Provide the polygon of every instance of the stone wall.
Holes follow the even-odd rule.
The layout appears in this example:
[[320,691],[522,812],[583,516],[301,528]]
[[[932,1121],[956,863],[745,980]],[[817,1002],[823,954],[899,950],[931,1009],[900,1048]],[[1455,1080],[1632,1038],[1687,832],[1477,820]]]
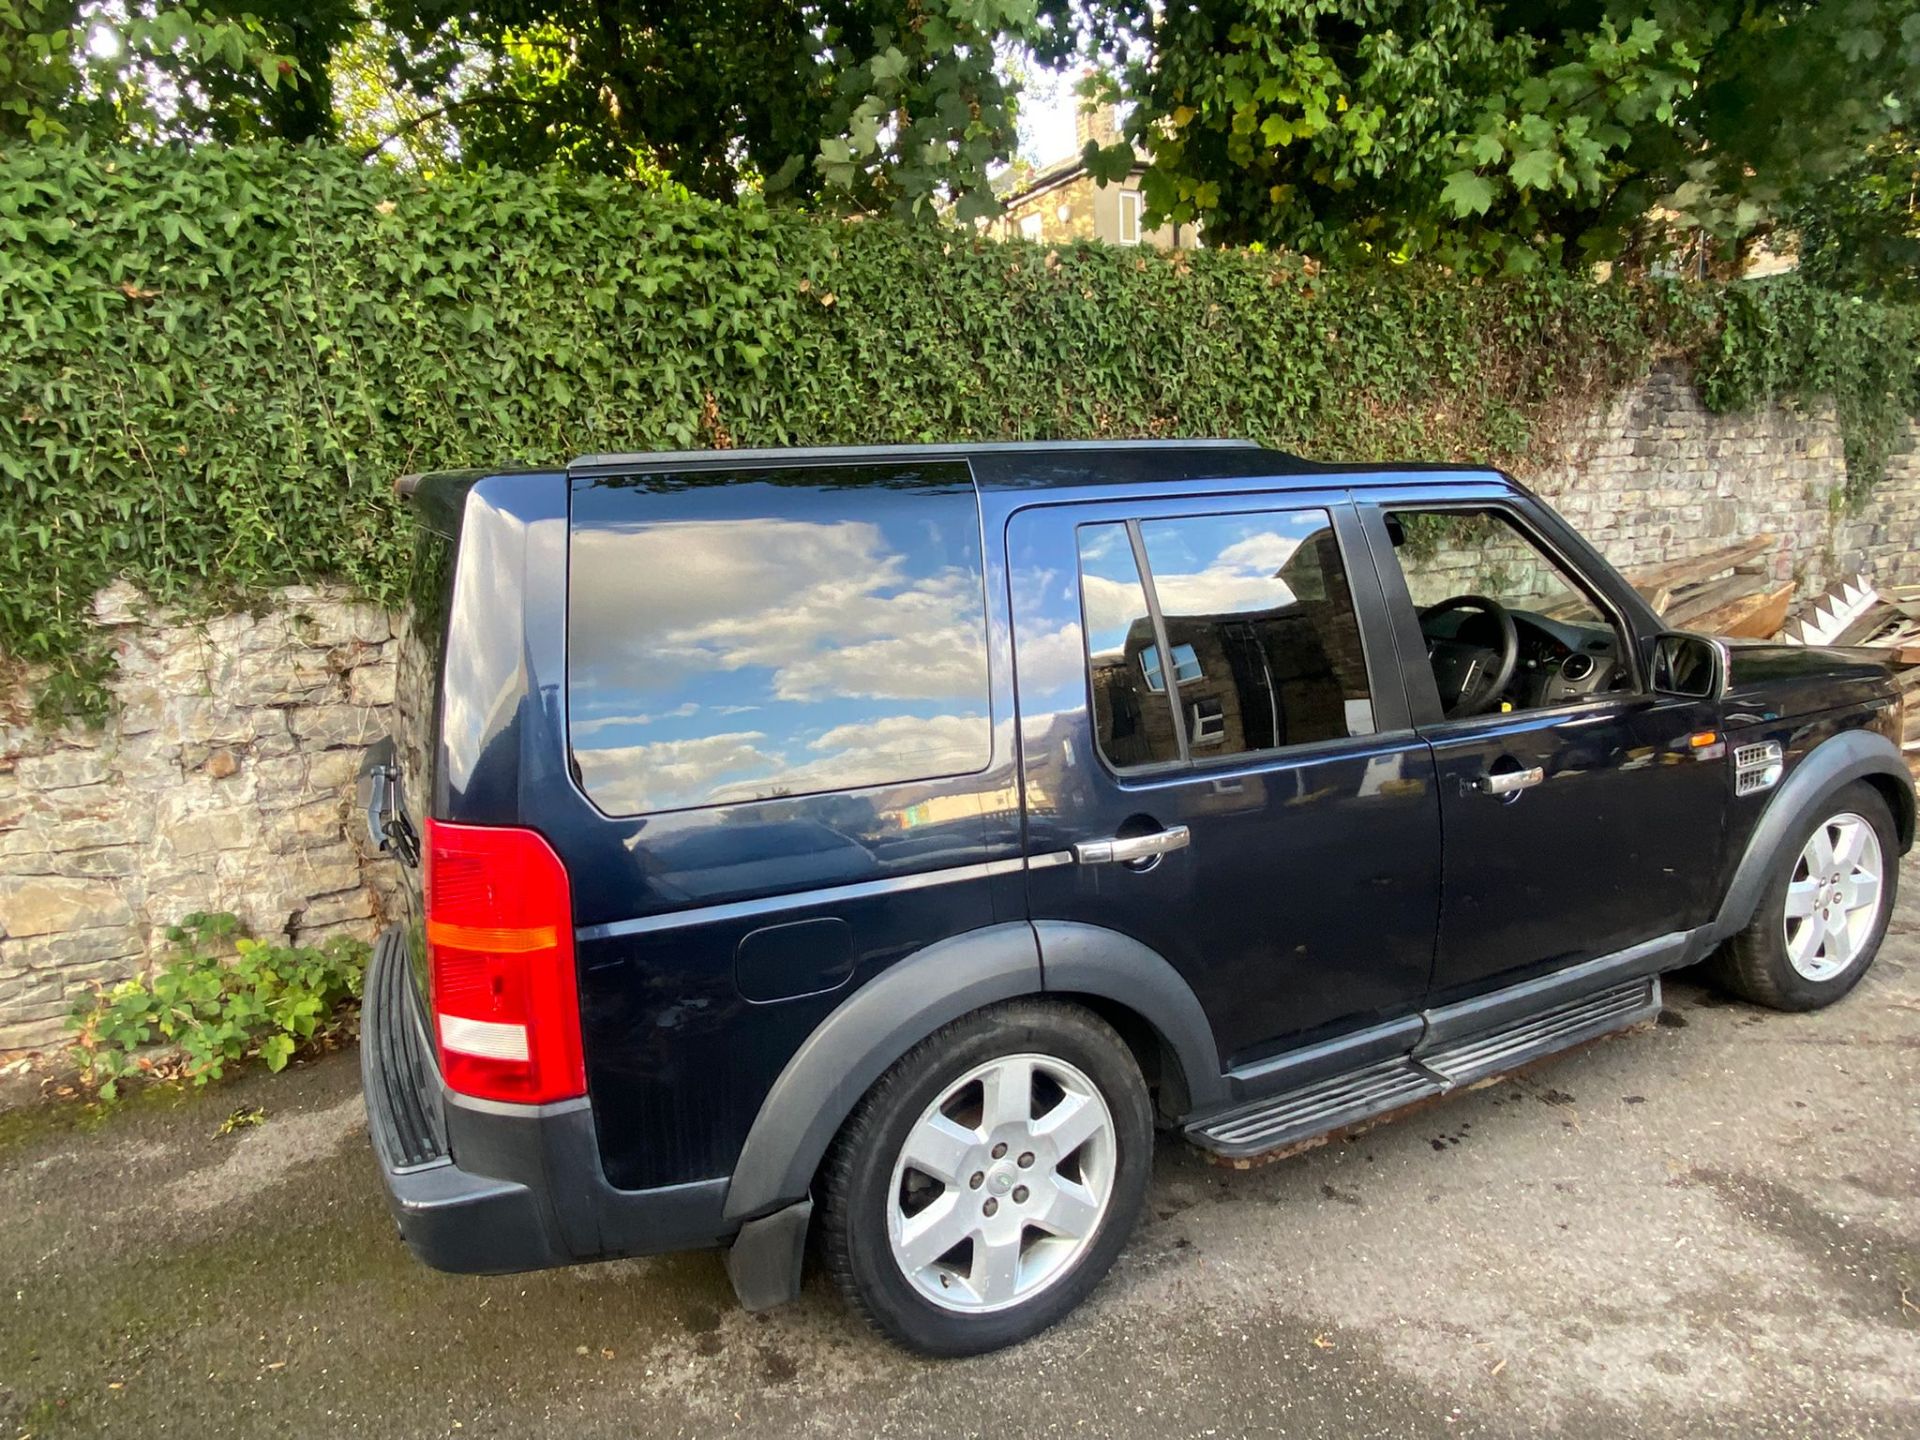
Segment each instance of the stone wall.
[[1682,368],[1669,365],[1609,405],[1579,419],[1562,433],[1559,462],[1523,478],[1615,563],[1625,568],[1684,557],[1767,531],[1782,539],[1772,561],[1776,578],[1800,580],[1796,603],[1841,578],[1864,572],[1885,583],[1920,583],[1920,449],[1897,456],[1861,514],[1844,515],[1837,502],[1846,480],[1840,429],[1829,407],[1808,414],[1776,406],[1757,412],[1716,415],[1705,410]]
[[[164,948],[164,927],[194,910],[233,910],[259,935],[314,940],[345,931],[369,936],[382,909],[386,861],[363,867],[350,805],[361,746],[384,732],[394,679],[395,644],[388,616],[329,591],[288,588],[255,614],[222,616],[199,624],[149,610],[130,588],[119,584],[97,597],[96,620],[113,634],[119,657],[116,718],[102,731],[38,732],[26,721],[0,726],[0,1051],[57,1043],[71,1000],[91,982],[131,975]],[[1524,477],[1623,567],[1693,554],[1763,530],[1782,536],[1775,573],[1800,578],[1805,596],[1834,578],[1864,570],[1885,582],[1920,582],[1920,453],[1901,455],[1861,515],[1843,515],[1831,500],[1844,480],[1840,437],[1831,413],[1707,414],[1681,371],[1668,369],[1564,430],[1559,462]],[[10,713],[26,714],[25,694],[13,695]]]
[[118,658],[115,720],[99,732],[73,726],[43,734],[25,720],[0,727],[0,1052],[56,1042],[75,995],[91,981],[123,978],[165,949],[164,927],[195,911],[233,911],[258,935],[318,942],[335,933],[369,934],[379,907],[346,820],[362,747],[385,732],[385,711],[393,696],[394,646],[387,614],[330,592],[300,588],[281,591],[270,608],[193,623],[152,611],[123,583],[96,597],[95,620],[112,633]]

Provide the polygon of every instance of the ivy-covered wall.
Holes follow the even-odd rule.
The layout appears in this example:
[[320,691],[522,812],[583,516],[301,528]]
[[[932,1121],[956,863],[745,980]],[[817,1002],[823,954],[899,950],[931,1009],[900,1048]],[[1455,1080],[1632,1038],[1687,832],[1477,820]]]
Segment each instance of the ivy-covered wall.
[[1857,488],[1870,487],[1905,416],[1920,408],[1920,326],[1909,312],[1826,296],[1794,281],[1739,287],[1597,285],[1567,274],[1478,283],[1419,266],[1348,275],[1286,257],[1087,246],[1066,249],[979,240],[955,229],[835,222],[661,199],[610,181],[480,172],[423,180],[327,151],[272,147],[121,153],[46,146],[0,154],[0,652],[33,668],[42,713],[101,710],[111,658],[85,619],[93,593],[120,576],[157,598],[205,605],[264,587],[333,578],[382,600],[401,569],[390,481],[410,469],[556,460],[600,448],[1182,434],[1247,436],[1320,458],[1523,459],[1543,434],[1639,377],[1662,355],[1690,356],[1709,404],[1735,410],[1780,396],[1835,397]]

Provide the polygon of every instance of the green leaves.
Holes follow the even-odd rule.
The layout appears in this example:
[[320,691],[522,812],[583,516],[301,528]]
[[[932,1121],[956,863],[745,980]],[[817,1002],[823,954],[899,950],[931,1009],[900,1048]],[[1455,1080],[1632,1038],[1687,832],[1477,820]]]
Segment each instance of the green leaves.
[[1470,214],[1484,215],[1491,205],[1494,195],[1494,186],[1490,180],[1469,170],[1459,170],[1448,175],[1442,189],[1441,199],[1452,206],[1456,215],[1463,216]]
[[1525,151],[1516,156],[1508,170],[1509,177],[1517,189],[1546,190],[1552,188],[1556,177],[1557,163],[1555,153],[1545,148]]
[[[1147,6],[1116,21],[1132,43],[1100,48],[1137,57],[1104,79],[1103,96],[1129,107],[1126,135],[1149,156],[1147,224],[1204,218],[1209,243],[1288,248],[1326,260],[1428,258],[1481,275],[1606,258],[1649,264],[1706,230],[1728,260],[1789,216],[1802,224],[1828,210],[1856,215],[1882,261],[1906,250],[1889,232],[1900,228],[1860,167],[1863,156],[1908,146],[1920,97],[1920,32],[1910,0],[1798,0],[1756,7],[1744,0],[1681,0],[1652,7],[1619,1],[1531,8],[1522,24],[1513,5],[1486,0],[1227,0],[1220,4]],[[1906,236],[1918,230],[1908,188]]]
[[103,1100],[114,1100],[124,1079],[139,1075],[187,1079],[200,1086],[223,1075],[227,1066],[257,1057],[274,1073],[282,1070],[301,1047],[333,1034],[347,1024],[349,1003],[357,997],[369,947],[339,936],[320,948],[269,944],[243,936],[231,914],[195,914],[167,930],[176,952],[151,979],[133,979],[97,993],[77,1007],[68,1027],[75,1032],[74,1059]]
[[[0,5],[0,144],[14,137],[38,141],[68,136],[159,141],[271,133],[300,138],[331,131],[325,104],[312,105],[316,85],[324,90],[326,47],[360,17],[352,0],[250,0],[249,13],[236,14],[223,4],[130,3],[105,9],[51,0],[5,0]],[[281,48],[295,34],[308,45],[320,41],[318,64]],[[91,44],[95,29],[110,37],[110,45]]]
[[[790,210],[662,197],[617,180],[493,171],[414,177],[333,150],[271,145],[191,152],[23,145],[0,162],[0,651],[34,669],[44,715],[102,714],[115,670],[90,616],[91,596],[119,575],[190,612],[246,603],[269,586],[341,579],[377,602],[395,599],[410,565],[391,480],[419,469],[554,463],[593,450],[1181,434],[1243,435],[1330,460],[1508,457],[1525,448],[1534,416],[1601,393],[1635,374],[1653,348],[1699,351],[1748,289],[1599,286],[1521,246],[1483,278],[1427,263],[1303,265],[1275,255],[992,242],[959,228],[811,219]],[[1780,332],[1726,328],[1768,362],[1767,388],[1843,386],[1862,433],[1885,437],[1885,416],[1909,397],[1917,350],[1908,309],[1838,304],[1818,312],[1825,360],[1796,348],[1799,309],[1780,311]],[[1416,251],[1508,222],[1513,205],[1552,203],[1561,189],[1518,191],[1501,164],[1450,162],[1434,181],[1445,211]],[[1236,181],[1179,181],[1157,167],[1143,181],[1151,206],[1229,218],[1245,200]],[[1911,155],[1859,180],[1876,205],[1910,190]],[[1097,164],[1125,174],[1130,149],[1095,149]],[[297,1037],[308,1016],[272,1009],[271,1025]],[[1849,444],[1867,475],[1885,442]],[[1877,358],[1855,371],[1832,360],[1850,347]],[[218,992],[170,994],[189,1015]],[[140,1024],[175,1023],[135,1001]]]

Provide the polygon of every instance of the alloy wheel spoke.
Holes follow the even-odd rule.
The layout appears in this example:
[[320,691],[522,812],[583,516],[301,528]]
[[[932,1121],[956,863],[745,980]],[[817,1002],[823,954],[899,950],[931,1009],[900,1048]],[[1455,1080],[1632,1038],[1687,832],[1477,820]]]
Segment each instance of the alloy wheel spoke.
[[1031,1062],[1023,1057],[1015,1056],[1003,1061],[982,1078],[983,1098],[981,1129],[989,1133],[999,1127],[1015,1124],[1030,1125],[1032,1117],[1033,1070]]
[[1835,853],[1830,827],[1824,824],[1813,833],[1806,854],[1811,871],[1817,876],[1823,876],[1831,873],[1834,867]]
[[1034,1137],[1052,1143],[1055,1163],[1066,1160],[1090,1139],[1105,1128],[1106,1120],[1102,1107],[1090,1096],[1068,1092],[1060,1102],[1033,1124]]
[[903,1221],[895,1249],[902,1267],[910,1274],[925,1268],[967,1238],[972,1228],[972,1216],[962,1203],[960,1191],[949,1191],[934,1200],[924,1211]]
[[969,1153],[979,1142],[979,1136],[937,1110],[917,1126],[909,1137],[904,1155],[906,1165],[950,1186],[958,1184],[961,1180]]
[[1790,938],[1788,946],[1790,962],[1804,970],[1819,952],[1826,933],[1825,921],[1817,914],[1811,914],[1803,920]]
[[1835,868],[1842,877],[1850,876],[1859,864],[1865,851],[1868,834],[1867,825],[1858,821],[1844,821],[1838,825],[1839,834],[1834,849]]
[[976,1295],[986,1304],[999,1304],[1014,1297],[1018,1290],[1021,1254],[1020,1234],[1016,1231],[997,1240],[990,1240],[983,1236],[975,1239],[969,1282]]
[[1083,1239],[1092,1233],[1100,1218],[1102,1206],[1090,1188],[1076,1181],[1056,1176],[1054,1193],[1045,1211],[1034,1216],[1036,1224],[1054,1234],[1071,1239]]
[[1809,916],[1813,913],[1820,886],[1819,880],[1810,878],[1790,883],[1786,895],[1785,914],[1788,919],[1801,919]]
[[1840,918],[1826,927],[1823,960],[1829,968],[1843,968],[1851,961],[1854,949],[1853,931],[1845,918]]

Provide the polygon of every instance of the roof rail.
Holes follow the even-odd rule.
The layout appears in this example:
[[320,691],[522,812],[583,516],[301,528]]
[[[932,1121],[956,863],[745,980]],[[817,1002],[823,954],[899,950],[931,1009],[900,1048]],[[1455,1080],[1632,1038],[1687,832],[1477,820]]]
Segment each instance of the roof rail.
[[826,459],[887,459],[962,456],[972,454],[1041,451],[1094,451],[1120,449],[1258,449],[1257,442],[1241,439],[1172,439],[1061,440],[1024,442],[957,442],[941,444],[756,448],[597,453],[580,456],[568,463],[568,471],[694,463],[775,462]]

